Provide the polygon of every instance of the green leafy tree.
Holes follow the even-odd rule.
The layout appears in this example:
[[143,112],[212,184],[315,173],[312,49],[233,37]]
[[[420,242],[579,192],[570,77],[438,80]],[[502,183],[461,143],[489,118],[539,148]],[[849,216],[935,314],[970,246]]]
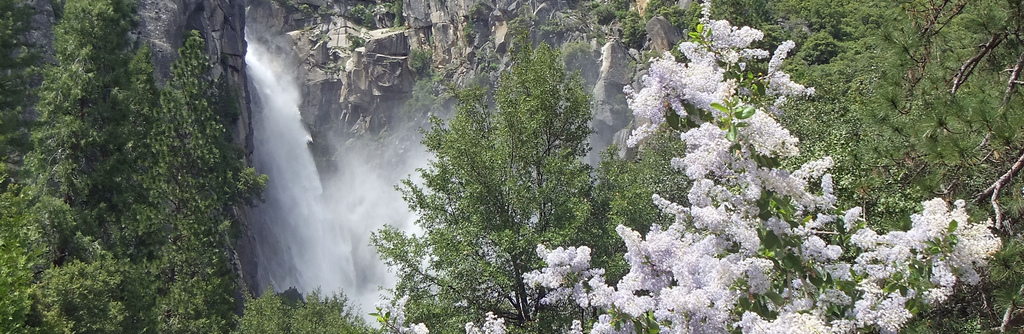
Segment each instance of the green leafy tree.
[[74,260],[62,266],[49,269],[43,274],[36,298],[36,303],[43,320],[41,329],[48,332],[63,333],[138,333],[155,332],[157,325],[154,305],[156,297],[152,292],[156,287],[151,273],[143,266],[111,258],[109,253],[96,254],[92,261],[88,263]]
[[496,108],[487,108],[484,91],[478,88],[457,92],[458,107],[452,119],[446,122],[435,118],[423,142],[435,156],[428,169],[421,170],[422,184],[406,179],[399,188],[412,209],[421,216],[416,224],[424,230],[422,235],[407,235],[390,226],[374,234],[373,241],[383,260],[397,272],[400,279],[393,293],[409,296],[410,320],[429,323],[440,332],[462,331],[466,322],[482,319],[485,312],[493,312],[516,326],[543,331],[551,317],[565,316],[554,308],[538,304],[545,292],[524,286],[522,274],[539,268],[540,262],[534,251],[538,243],[568,244],[574,241],[595,239],[604,232],[591,226],[592,194],[591,168],[580,161],[588,150],[586,140],[591,131],[587,126],[590,116],[589,102],[578,77],[566,76],[556,52],[544,44],[536,49],[524,47],[514,53],[512,67],[500,78],[495,98]]
[[343,296],[336,295],[328,297],[321,296],[319,292],[315,291],[306,296],[304,300],[289,300],[269,290],[258,298],[249,300],[246,304],[243,316],[239,318],[239,325],[236,333],[322,334],[329,333],[343,334],[372,332],[362,319],[356,315],[348,304],[348,300]]
[[[0,301],[0,332],[9,333],[22,332],[32,304],[32,295],[34,291],[33,276],[39,255],[37,249],[31,241],[38,238],[37,229],[31,224],[35,222],[34,217],[29,209],[28,197],[21,194],[19,187],[4,183],[0,197],[0,269],[0,295],[4,296]],[[11,181],[4,175],[5,182]]]

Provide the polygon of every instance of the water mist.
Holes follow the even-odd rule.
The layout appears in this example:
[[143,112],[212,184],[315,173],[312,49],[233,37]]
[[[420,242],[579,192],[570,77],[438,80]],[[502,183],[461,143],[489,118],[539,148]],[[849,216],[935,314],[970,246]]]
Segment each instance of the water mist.
[[368,152],[357,148],[347,150],[353,154],[338,159],[337,174],[324,176],[322,181],[309,147],[311,137],[301,118],[299,110],[302,98],[297,80],[292,73],[298,72],[298,62],[289,61],[286,52],[276,52],[250,39],[246,59],[249,75],[253,85],[254,159],[258,172],[268,175],[270,179],[264,195],[265,201],[255,208],[250,228],[254,241],[254,255],[257,265],[254,289],[266,289],[269,285],[278,292],[293,287],[304,294],[319,288],[324,294],[343,292],[363,315],[371,312],[381,293],[378,288],[393,286],[394,280],[369,244],[370,233],[386,223],[403,228],[415,219],[393,186],[401,178],[413,172],[414,168],[425,165],[426,157],[419,146],[397,155],[402,157],[401,163],[382,168],[371,160],[381,152]]

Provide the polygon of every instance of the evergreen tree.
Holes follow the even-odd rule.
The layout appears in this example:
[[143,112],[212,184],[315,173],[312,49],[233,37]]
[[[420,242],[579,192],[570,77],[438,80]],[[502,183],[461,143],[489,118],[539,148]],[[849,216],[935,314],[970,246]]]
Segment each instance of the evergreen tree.
[[35,59],[34,55],[24,37],[29,27],[28,19],[32,13],[30,9],[15,0],[0,0],[0,89],[3,93],[0,97],[0,154],[6,162],[17,164],[28,147],[28,135],[21,117],[30,95],[28,82],[30,77],[30,68]]
[[249,203],[262,189],[266,178],[258,176],[253,169],[245,167],[239,149],[233,146],[226,130],[213,106],[217,93],[207,76],[211,67],[205,52],[204,41],[194,30],[188,36],[172,69],[172,77],[160,96],[160,109],[153,109],[154,129],[149,139],[153,152],[152,169],[148,183],[152,198],[162,204],[158,221],[170,228],[169,241],[163,250],[160,270],[169,290],[160,301],[163,317],[163,331],[187,333],[206,332],[224,332],[232,327],[236,278],[229,263],[230,231],[235,219],[233,205]]
[[55,27],[56,64],[44,68],[44,81],[39,91],[40,100],[37,106],[40,117],[33,133],[34,150],[27,161],[29,175],[36,177],[35,186],[43,195],[57,199],[62,204],[40,200],[55,205],[42,208],[46,217],[57,216],[59,212],[71,212],[71,220],[52,219],[47,231],[53,247],[52,253],[58,263],[69,257],[76,258],[86,256],[89,243],[95,241],[117,254],[126,256],[138,247],[139,236],[154,232],[154,226],[134,220],[138,215],[131,210],[137,204],[146,202],[148,197],[140,185],[140,152],[137,148],[146,133],[140,113],[130,108],[125,98],[136,95],[130,79],[133,75],[147,76],[152,73],[131,74],[133,54],[127,39],[134,7],[129,0],[70,0],[65,3],[63,19]]

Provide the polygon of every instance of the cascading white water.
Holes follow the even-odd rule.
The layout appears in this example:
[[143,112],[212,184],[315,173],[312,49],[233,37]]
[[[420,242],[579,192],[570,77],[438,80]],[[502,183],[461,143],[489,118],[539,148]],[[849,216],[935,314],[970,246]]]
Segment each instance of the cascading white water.
[[341,166],[339,175],[330,177],[322,184],[309,145],[311,138],[302,121],[299,110],[302,97],[295,77],[295,66],[256,42],[250,41],[246,58],[249,75],[255,89],[253,93],[255,161],[257,170],[270,178],[264,197],[265,201],[256,207],[250,229],[254,240],[257,290],[271,286],[279,292],[294,287],[304,294],[319,288],[324,294],[343,292],[365,314],[371,311],[379,296],[378,286],[393,286],[393,280],[369,244],[369,233],[386,223],[405,225],[412,217],[392,185],[397,179],[373,169],[358,161],[348,161]]
[[330,218],[324,206],[322,185],[311,153],[308,147],[311,137],[302,122],[298,107],[301,102],[301,96],[295,80],[284,67],[284,62],[274,58],[266,49],[255,43],[250,43],[246,58],[249,75],[257,91],[258,101],[254,119],[255,158],[259,171],[270,177],[264,203],[256,208],[261,222],[258,227],[256,245],[259,268],[259,282],[272,284],[278,290],[294,287],[305,293],[319,286],[326,290],[352,285],[352,262],[342,254],[349,252],[350,245],[334,245],[326,247],[324,230],[330,228]]

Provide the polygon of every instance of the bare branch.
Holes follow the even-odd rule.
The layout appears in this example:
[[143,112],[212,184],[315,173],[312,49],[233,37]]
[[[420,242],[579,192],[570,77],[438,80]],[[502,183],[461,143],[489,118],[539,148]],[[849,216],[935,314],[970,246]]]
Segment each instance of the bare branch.
[[1022,65],[1024,65],[1024,53],[1022,53],[1019,58],[1008,80],[1006,89],[1002,103],[1002,107],[1005,108],[1008,104],[1012,96],[1016,89],[1016,86],[1019,84],[1018,79],[1020,76],[1022,69]]
[[984,191],[974,196],[979,202],[987,198],[990,202],[995,212],[995,227],[1000,230],[1002,226],[1002,213],[998,204],[997,198],[1001,190],[1024,166],[1024,149],[1019,153],[1019,157],[1013,166],[994,183]]
[[950,93],[954,95],[962,84],[963,84],[983,58],[999,45],[1005,38],[1005,33],[998,33],[993,35],[989,42],[981,45],[981,49],[978,54],[966,61],[953,78],[953,84]]

